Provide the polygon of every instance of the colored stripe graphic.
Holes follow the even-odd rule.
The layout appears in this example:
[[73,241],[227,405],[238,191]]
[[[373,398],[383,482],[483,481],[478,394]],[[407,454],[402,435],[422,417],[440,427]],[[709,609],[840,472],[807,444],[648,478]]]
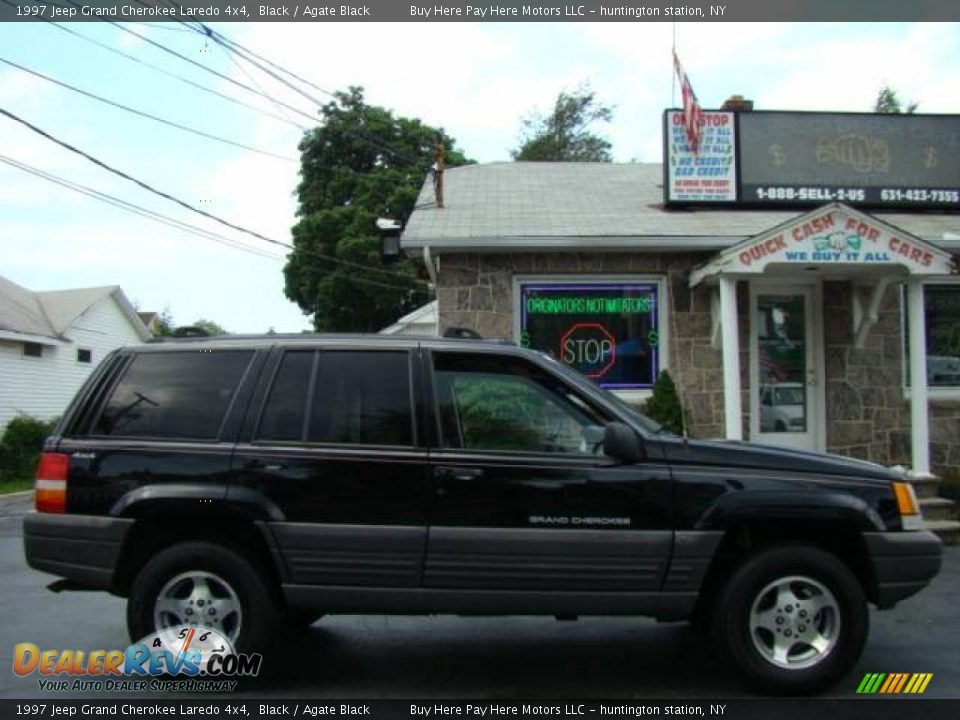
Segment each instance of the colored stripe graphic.
[[867,673],[862,679],[856,690],[856,694],[922,694],[933,677],[933,673]]

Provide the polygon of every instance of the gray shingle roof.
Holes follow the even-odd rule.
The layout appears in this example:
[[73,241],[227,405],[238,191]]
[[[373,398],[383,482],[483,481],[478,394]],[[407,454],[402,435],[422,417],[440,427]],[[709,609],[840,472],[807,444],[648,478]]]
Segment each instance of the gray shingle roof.
[[[766,230],[805,212],[801,210],[755,211],[703,209],[686,211],[664,210],[661,163],[558,163],[508,162],[450,168],[444,174],[444,209],[436,208],[431,178],[427,178],[402,237],[402,246],[471,249],[519,247],[558,247],[687,246],[699,248],[723,247]],[[957,241],[944,242],[944,233],[960,233],[960,215],[884,213],[877,217],[940,246],[957,245]]]
[[0,330],[58,339],[71,326],[76,319],[104,297],[118,293],[118,300],[144,339],[149,334],[129,305],[119,286],[109,286],[51,291],[34,292],[0,276]]

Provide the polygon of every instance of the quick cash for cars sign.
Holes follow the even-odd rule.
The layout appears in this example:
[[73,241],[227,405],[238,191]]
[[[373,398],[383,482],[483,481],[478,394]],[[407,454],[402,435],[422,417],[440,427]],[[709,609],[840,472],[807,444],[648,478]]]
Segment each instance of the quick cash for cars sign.
[[912,275],[944,275],[952,273],[952,260],[949,254],[922,239],[905,233],[877,219],[839,203],[832,203],[726,249],[706,265],[696,269],[691,274],[690,285],[695,286],[706,277],[720,273],[746,274],[763,273],[771,265],[802,265],[806,267],[817,267],[839,265],[885,265],[900,266]]
[[591,378],[604,387],[618,389],[637,389],[653,387],[659,368],[659,285],[652,283],[522,283],[520,287],[521,305],[519,316],[521,345],[539,350]]

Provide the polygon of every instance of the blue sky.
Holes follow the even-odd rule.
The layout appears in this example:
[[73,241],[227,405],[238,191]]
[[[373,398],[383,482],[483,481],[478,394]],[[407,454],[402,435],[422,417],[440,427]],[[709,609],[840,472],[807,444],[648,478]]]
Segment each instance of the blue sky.
[[[601,100],[615,107],[614,123],[596,128],[612,141],[616,161],[660,161],[660,113],[673,102],[669,24],[633,23],[333,24],[318,23],[215,24],[217,30],[330,90],[363,85],[369,101],[444,128],[473,159],[483,162],[507,161],[525,114],[548,107],[559,91],[589,80]],[[0,116],[0,154],[223,234],[274,257],[253,255],[168,228],[102,204],[0,163],[0,274],[36,290],[118,284],[144,310],[169,308],[178,324],[209,317],[234,332],[299,331],[310,323],[283,295],[281,250],[204,220],[115,177]],[[780,24],[678,23],[677,50],[704,108],[715,107],[734,92],[753,99],[758,109],[868,111],[880,85],[887,82],[926,112],[960,112],[960,25],[947,23]],[[96,103],[0,64],[0,105],[109,163],[213,213],[278,240],[287,241],[294,216],[298,165],[211,142]],[[153,114],[294,158],[300,130],[193,89],[46,24],[0,24],[0,57]],[[71,30],[276,113],[277,109],[109,24],[77,23]],[[243,82],[250,82],[219,48],[179,26],[130,23],[127,27]],[[315,107],[252,69],[248,71],[275,97],[313,114]]]

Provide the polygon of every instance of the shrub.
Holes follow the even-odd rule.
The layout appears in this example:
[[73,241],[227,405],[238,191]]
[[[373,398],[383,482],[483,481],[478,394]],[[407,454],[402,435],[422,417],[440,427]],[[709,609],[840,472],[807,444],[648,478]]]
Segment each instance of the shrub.
[[19,415],[8,423],[0,440],[0,476],[7,480],[23,479],[32,477],[45,438],[51,434],[56,423],[56,419],[44,421],[25,415]]
[[645,407],[645,412],[648,417],[665,426],[677,434],[682,436],[684,429],[683,413],[680,400],[673,380],[668,371],[664,370],[659,373],[653,388],[653,392]]

